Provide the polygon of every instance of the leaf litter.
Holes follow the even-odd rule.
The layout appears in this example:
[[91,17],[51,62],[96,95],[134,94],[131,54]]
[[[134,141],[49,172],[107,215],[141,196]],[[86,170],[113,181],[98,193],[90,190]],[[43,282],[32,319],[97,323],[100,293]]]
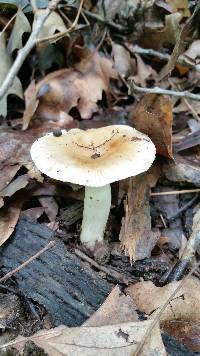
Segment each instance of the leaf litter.
[[[200,186],[199,163],[199,112],[198,101],[170,98],[164,95],[135,93],[132,97],[128,92],[127,80],[132,79],[138,86],[150,89],[157,86],[174,91],[186,90],[199,94],[199,42],[196,21],[199,11],[199,4],[192,1],[135,1],[131,3],[123,1],[95,3],[89,0],[78,8],[76,3],[60,7],[51,12],[37,39],[37,43],[23,65],[13,84],[1,100],[0,156],[0,219],[1,245],[12,245],[18,220],[26,217],[35,224],[43,223],[64,239],[66,246],[73,252],[79,240],[80,230],[80,211],[76,204],[83,200],[83,190],[58,182],[47,180],[33,165],[29,152],[32,142],[40,136],[57,128],[68,129],[76,127],[92,128],[112,124],[117,122],[130,125],[147,134],[156,145],[157,159],[150,172],[112,186],[113,202],[106,233],[108,248],[104,264],[104,272],[94,270],[100,278],[107,280],[113,288],[117,282],[106,271],[110,267],[137,280],[141,278],[146,280],[128,286],[124,293],[118,287],[114,288],[101,307],[80,327],[57,326],[50,323],[50,331],[46,330],[48,315],[44,315],[45,304],[40,307],[33,305],[42,321],[36,330],[30,327],[27,335],[20,336],[15,340],[9,339],[7,344],[22,350],[27,340],[31,340],[50,355],[84,355],[118,354],[131,355],[137,351],[160,309],[180,282],[176,281],[169,282],[174,268],[181,263],[188,248],[194,214],[199,208],[199,196],[187,193]],[[150,338],[145,342],[142,354],[156,353],[163,355],[167,354],[169,345],[162,342],[160,329],[177,340],[191,351],[199,352],[199,268],[195,275],[187,280],[181,290],[168,305],[162,315],[160,325],[153,326]],[[13,14],[8,6],[6,13],[0,16],[2,31],[0,36],[1,70],[0,83],[2,84],[16,56],[22,50],[32,29],[33,10],[17,9],[15,19],[4,29]],[[174,195],[158,196],[160,192],[166,194],[174,191]],[[25,98],[25,109],[18,97]],[[188,192],[183,195],[175,194],[177,190]],[[199,231],[193,228],[192,238]],[[195,252],[199,253],[199,247],[195,245]],[[190,255],[188,267],[193,263]],[[166,54],[170,59],[166,64]],[[158,269],[165,264],[166,269]],[[141,51],[136,51],[138,45]]]

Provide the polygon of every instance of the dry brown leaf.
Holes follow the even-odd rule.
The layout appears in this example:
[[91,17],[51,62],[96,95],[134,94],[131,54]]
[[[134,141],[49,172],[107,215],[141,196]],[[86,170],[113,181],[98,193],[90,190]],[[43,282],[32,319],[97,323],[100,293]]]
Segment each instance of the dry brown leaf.
[[[179,113],[184,112],[189,113],[191,112],[184,100],[181,100],[180,104],[174,107],[173,110],[174,113]],[[189,100],[189,103],[197,114],[200,114],[200,105],[199,101],[197,101]]]
[[27,18],[24,14],[20,6],[19,5],[18,10],[16,16],[14,25],[12,31],[12,32],[9,38],[7,49],[10,54],[16,49],[19,49],[23,47],[22,41],[22,37],[25,32],[27,33],[31,32],[31,27],[29,22]]
[[[163,330],[171,335],[190,348],[194,351],[199,352],[200,350],[200,340],[199,336],[200,326],[200,282],[196,277],[191,277],[185,281],[185,282],[181,289],[177,293],[169,303],[167,307],[161,315],[161,326]],[[143,282],[132,285],[126,289],[127,294],[131,296],[138,309],[148,315],[150,319],[154,319],[157,313],[181,282],[182,281],[175,281],[163,287],[156,287],[152,282],[148,281],[149,282]]]
[[11,203],[10,206],[1,208],[0,213],[0,246],[8,239],[14,230],[18,220],[20,214],[21,206],[20,202],[18,203]]
[[58,213],[58,209],[59,209],[58,205],[55,199],[51,196],[52,197],[38,197],[38,199],[40,203],[44,209],[45,212],[50,221],[55,221],[56,217]]
[[23,114],[23,130],[25,130],[28,128],[30,121],[34,114],[38,106],[39,102],[39,101],[37,98],[37,93],[36,88],[35,81],[32,81],[26,90],[24,94],[25,96],[25,101],[26,107]]
[[121,75],[126,76],[131,75],[133,72],[136,66],[134,59],[132,59],[129,52],[121,45],[117,44],[113,42],[112,45],[112,55],[114,60],[114,64],[115,68]]
[[[162,312],[161,321],[178,320],[186,320],[184,321],[199,320],[200,318],[200,283],[198,279],[194,277],[189,277],[185,282],[183,286],[174,297],[169,304],[163,313]],[[150,316],[151,319],[155,318],[155,316],[159,311],[166,301],[174,291],[179,285],[182,281],[176,281],[169,284],[163,287],[157,287],[150,281],[145,282],[141,282],[131,286],[126,289],[127,294],[131,296],[138,309],[143,312]]]
[[192,58],[194,60],[198,57],[200,56],[200,40],[194,40],[196,41],[192,42],[188,49],[183,53],[183,56],[186,56],[186,61],[187,59],[187,57]]
[[141,40],[143,46],[149,48],[147,47],[153,48],[159,50],[161,50],[168,45],[176,44],[177,39],[181,29],[179,22],[181,21],[182,17],[181,13],[176,12],[165,16],[165,27],[159,30],[154,30],[147,28],[145,30]]
[[45,22],[38,36],[38,40],[39,39],[50,37],[57,31],[60,32],[66,32],[67,30],[67,29],[62,19],[59,14],[54,11],[52,11]]
[[139,84],[144,87],[146,86],[146,80],[149,79],[156,79],[156,72],[151,66],[146,64],[138,54],[135,54],[135,55],[137,62],[137,74],[133,76],[132,77],[135,83]]
[[[175,39],[176,39],[174,48],[170,58],[167,64],[164,66],[159,74],[159,80],[161,80],[171,73],[176,63],[178,58],[185,50],[187,46],[193,39],[196,29],[196,21],[198,21],[200,9],[200,5],[198,2],[193,13],[186,22],[180,32],[180,26],[176,26],[175,25],[176,29],[174,27],[175,33]],[[173,30],[173,25],[172,28]]]
[[42,92],[45,87],[44,95],[41,95],[39,101],[39,105],[36,111],[36,115],[45,118],[54,120],[59,118],[60,112],[68,113],[72,108],[77,107],[82,119],[90,119],[93,113],[98,111],[98,107],[97,102],[102,99],[103,90],[109,99],[110,90],[109,83],[111,78],[117,78],[117,72],[112,67],[112,62],[108,59],[99,55],[97,52],[92,52],[88,50],[83,53],[81,62],[77,64],[74,68],[60,70],[49,74],[42,81],[37,84],[37,92]]
[[[153,321],[148,321],[132,322],[95,327],[84,326],[75,328],[69,328],[65,326],[60,326],[54,329],[47,331],[42,330],[31,337],[27,338],[20,337],[6,345],[1,345],[0,348],[8,346],[13,346],[22,351],[23,348],[26,341],[31,340],[35,343],[51,356],[59,356],[63,355],[72,356],[106,356],[132,356],[139,342],[140,342]],[[166,356],[166,352],[160,334],[159,325],[153,328],[150,339],[147,340],[140,356],[148,356],[153,355]]]
[[41,174],[37,169],[31,159],[30,154],[30,148],[33,142],[40,136],[49,132],[58,126],[54,123],[43,123],[38,125],[26,132],[19,131],[15,130],[2,128],[0,132],[0,168],[1,172],[0,181],[0,198],[2,198],[8,194],[8,189],[10,190],[9,194],[11,195],[11,190],[12,188],[13,195],[17,188],[20,189],[26,184],[28,178],[26,175],[22,178],[18,177],[8,188],[8,186],[11,181],[22,166],[26,167],[28,171],[28,176],[41,182],[44,180]]
[[161,0],[157,0],[159,1],[156,1],[156,5],[165,9],[170,12],[179,12],[185,17],[189,17],[191,14],[189,8],[188,0],[169,0],[165,1]]
[[121,242],[122,247],[129,256],[131,261],[134,261],[145,258],[150,256],[153,248],[154,248],[159,237],[158,231],[152,231],[151,226],[151,221],[149,199],[149,195],[150,187],[148,179],[147,180],[148,172],[147,174],[141,175],[135,178],[130,178],[129,183],[129,187],[127,195],[127,199],[125,203],[125,216],[122,220],[122,224],[119,238]]
[[9,197],[16,193],[17,191],[26,187],[29,181],[29,179],[28,174],[23,174],[25,175],[21,175],[16,178],[3,189],[0,193],[3,197]]
[[174,320],[165,323],[164,328],[165,332],[172,336],[186,346],[191,350],[195,352],[200,352],[200,321],[184,321]]
[[117,285],[111,292],[102,305],[83,325],[90,326],[96,326],[111,325],[124,322],[134,321],[138,321],[138,316],[136,311],[136,307],[133,302],[133,301],[130,297],[123,294]]
[[137,104],[134,110],[130,113],[129,122],[140,131],[144,132],[151,138],[154,143],[156,147],[157,153],[168,158],[172,158],[172,123],[173,119],[172,110],[172,103],[170,98],[162,95],[150,94],[145,94],[141,101]]
[[163,172],[166,178],[172,182],[191,183],[199,187],[200,185],[200,160],[198,156],[194,155],[186,156],[182,156],[179,154],[174,154],[174,161],[170,161],[165,163],[163,166]]

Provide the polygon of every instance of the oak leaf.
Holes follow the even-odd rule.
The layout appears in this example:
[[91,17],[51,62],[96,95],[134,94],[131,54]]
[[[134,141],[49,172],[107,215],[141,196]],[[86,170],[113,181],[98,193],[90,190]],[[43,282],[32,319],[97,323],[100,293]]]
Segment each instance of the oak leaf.
[[129,120],[131,124],[135,126],[136,129],[145,133],[151,138],[154,143],[156,147],[157,153],[168,158],[172,158],[172,123],[173,119],[172,110],[172,103],[170,98],[162,95],[152,94],[145,94],[141,101],[137,104],[135,108],[130,114]]
[[[98,111],[98,107],[97,102],[102,99],[103,90],[109,100],[110,94],[110,78],[117,79],[117,74],[116,70],[112,68],[112,62],[108,59],[102,56],[97,52],[92,52],[87,49],[87,55],[84,55],[81,61],[72,68],[59,70],[49,74],[40,82],[36,86],[37,93],[40,93],[39,104],[36,111],[36,115],[43,118],[55,120],[60,118],[60,114],[63,118],[63,113],[68,114],[72,108],[77,108],[80,114],[82,119],[90,119],[93,113]],[[43,90],[44,94],[40,95]],[[28,105],[26,108],[28,112]]]

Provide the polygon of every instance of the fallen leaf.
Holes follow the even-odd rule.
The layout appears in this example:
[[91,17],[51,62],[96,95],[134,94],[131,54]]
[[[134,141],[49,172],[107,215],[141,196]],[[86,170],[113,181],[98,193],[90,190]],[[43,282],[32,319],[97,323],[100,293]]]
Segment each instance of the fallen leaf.
[[124,322],[138,321],[138,316],[136,311],[136,307],[133,302],[132,299],[121,292],[118,286],[115,286],[100,308],[83,324],[89,326],[96,326],[111,325]]
[[112,62],[108,59],[100,55],[96,52],[92,52],[88,50],[87,55],[82,58],[81,62],[77,64],[74,68],[60,70],[49,74],[43,80],[37,84],[37,92],[41,92],[45,87],[46,89],[45,94],[40,96],[39,101],[39,105],[36,111],[36,115],[40,117],[54,120],[59,117],[60,112],[68,113],[72,108],[77,107],[82,119],[89,119],[94,112],[98,112],[98,108],[97,101],[102,99],[103,90],[109,99],[110,89],[109,84],[111,78],[117,78],[117,72],[112,67]]
[[[177,293],[170,302],[164,311],[161,316],[161,328],[163,330],[171,335],[193,350],[198,352],[200,349],[200,345],[199,330],[200,326],[199,322],[200,316],[200,283],[198,279],[194,277],[189,277],[185,282],[181,289]],[[160,309],[173,292],[179,285],[182,281],[175,281],[163,287],[156,287],[152,282],[148,281],[149,282],[143,282],[132,285],[126,289],[127,294],[132,297],[133,300],[136,304],[139,310],[149,315],[149,319],[154,319]]]
[[154,248],[159,237],[158,231],[152,231],[151,226],[151,221],[149,200],[149,196],[150,186],[146,177],[149,174],[140,175],[135,178],[130,178],[129,183],[129,187],[127,195],[127,199],[125,203],[125,216],[122,220],[122,224],[119,238],[121,242],[122,247],[129,256],[131,261],[134,261],[148,257],[150,257],[152,249]]
[[156,30],[147,28],[144,29],[144,33],[141,39],[141,44],[142,42],[143,47],[152,48],[159,50],[161,50],[168,45],[175,45],[177,41],[181,28],[179,24],[183,16],[179,13],[173,13],[165,16],[165,24],[164,28],[159,30],[157,28]]
[[133,80],[138,84],[139,84],[144,87],[146,86],[146,83],[147,79],[155,79],[156,77],[156,73],[150,65],[145,64],[141,57],[137,54],[135,54],[136,59],[137,63],[137,74],[132,76]]
[[[188,107],[184,100],[181,100],[180,104],[179,104],[173,108],[173,112],[176,113],[180,113],[184,112],[189,113],[191,112]],[[200,103],[198,101],[188,100],[189,103],[194,110],[197,114],[200,114]]]
[[38,197],[38,199],[42,207],[43,207],[46,214],[50,221],[55,221],[56,217],[58,213],[58,209],[59,209],[58,205],[55,199],[51,196],[52,197]]
[[185,242],[187,242],[187,240],[183,233],[182,229],[180,228],[166,228],[162,230],[161,236],[158,242],[158,244],[162,249],[162,247],[164,244],[168,244],[170,250],[175,251],[177,251],[178,250],[180,254],[180,249],[185,247]]
[[172,336],[186,346],[191,350],[195,352],[200,352],[200,321],[190,321],[174,320],[172,321],[166,322],[164,328],[165,332]]
[[[54,123],[43,123],[41,126],[41,122],[38,128],[38,125],[26,132],[19,131],[8,128],[2,128],[0,131],[0,168],[1,172],[0,183],[0,198],[3,198],[7,193],[8,195],[8,190],[12,191],[14,193],[18,186],[19,190],[25,184],[29,177],[38,181],[41,182],[43,181],[43,177],[32,161],[30,155],[30,148],[32,144],[38,137],[51,131],[58,126]],[[27,175],[22,178],[18,177],[16,181],[15,181],[9,186],[10,183],[16,174],[23,165],[28,170]]]
[[191,14],[189,8],[188,0],[167,0],[167,2],[162,0],[158,0],[157,2],[156,0],[156,5],[165,9],[168,11],[173,12],[179,12],[181,13],[183,17],[189,17]]
[[25,98],[25,103],[26,107],[23,114],[23,128],[21,129],[25,130],[28,128],[30,121],[34,114],[38,106],[39,102],[39,101],[37,98],[37,92],[36,88],[35,81],[32,81],[26,90],[24,94]]
[[187,61],[187,57],[194,59],[192,60],[196,60],[196,58],[200,56],[200,40],[195,40],[195,41],[191,43],[189,47],[183,54],[184,58],[185,56]]
[[[54,329],[48,331],[42,330],[28,338],[20,337],[9,343],[0,346],[0,348],[11,345],[22,351],[26,341],[31,340],[35,343],[51,356],[59,356],[63,355],[72,356],[76,355],[77,356],[102,356],[106,355],[113,356],[132,356],[139,342],[140,342],[153,321],[148,321],[132,322],[95,327],[84,326],[75,328],[69,328],[65,326],[60,326]],[[153,330],[150,338],[148,338],[140,355],[147,356],[153,355],[166,356],[166,352],[162,340],[158,324]]]
[[51,12],[44,24],[38,36],[38,40],[50,37],[57,31],[62,33],[67,31],[67,29],[60,15],[54,11],[52,12]]
[[0,246],[9,238],[14,230],[20,215],[21,206],[20,202],[18,203],[11,203],[10,206],[4,207],[0,209]]
[[98,12],[102,13],[103,16],[106,12],[106,17],[111,20],[112,18],[113,20],[117,13],[118,14],[120,9],[122,5],[122,1],[120,0],[114,0],[116,1],[109,0],[105,0],[104,2],[104,6],[102,9],[102,5],[103,4],[99,3],[99,7]]
[[[181,288],[170,302],[165,310],[161,316],[161,321],[178,320],[188,320],[188,321],[200,319],[200,283],[198,279],[194,277],[189,277],[185,282],[182,288]],[[126,291],[129,296],[131,296],[138,309],[143,312],[150,316],[151,320],[155,318],[155,316],[166,301],[174,291],[179,285],[182,282],[180,281],[171,282],[163,287],[157,287],[150,281],[145,282],[140,282],[127,288]]]
[[8,53],[11,54],[15,49],[19,49],[23,47],[22,41],[22,37],[25,32],[29,33],[30,31],[31,33],[31,27],[27,18],[24,14],[21,8],[22,7],[19,7],[17,12],[14,25],[10,36],[9,39],[7,47]]
[[162,168],[164,176],[170,181],[174,182],[185,183],[191,183],[197,186],[198,188],[200,185],[200,162],[199,158],[195,155],[186,156],[182,156],[179,154],[174,154],[173,157],[174,157],[174,161],[166,162],[163,166]]
[[172,102],[170,98],[166,96],[153,94],[145,94],[141,101],[139,102],[130,114],[129,119],[130,124],[140,131],[145,133],[151,138],[154,143],[156,147],[157,153],[168,158],[172,158],[172,123],[173,119],[172,110]]
[[126,76],[131,75],[135,68],[135,63],[134,59],[132,59],[129,52],[121,45],[117,44],[113,42],[112,45],[112,54],[114,61],[114,66],[115,68],[121,75]]
[[42,207],[36,207],[34,208],[30,208],[23,211],[21,213],[20,217],[25,217],[27,218],[36,220],[44,213],[45,209]]
[[28,183],[29,179],[28,175],[26,174],[19,176],[6,186],[0,193],[3,197],[9,197],[16,193],[17,191],[26,187]]
[[172,53],[170,58],[167,64],[164,66],[159,74],[159,78],[157,79],[161,80],[171,73],[176,63],[178,58],[185,50],[188,44],[193,40],[193,36],[196,30],[196,22],[199,16],[200,6],[199,2],[197,4],[194,11],[192,15],[186,22],[181,30],[176,25],[177,29],[177,32],[175,37],[176,41],[174,42],[175,46]]
[[[5,43],[4,34],[0,33],[0,68],[1,66],[0,75],[0,84],[1,86],[3,82],[6,77],[8,72],[12,65],[12,62],[10,57],[7,51]],[[7,96],[10,94],[14,94],[21,98],[23,98],[23,92],[21,83],[18,77],[15,77],[13,85],[11,87],[0,101],[0,113],[4,118],[7,114]]]
[[189,148],[195,147],[195,146],[200,144],[200,129],[198,129],[198,130],[186,136],[177,143],[173,145],[175,152],[179,152]]

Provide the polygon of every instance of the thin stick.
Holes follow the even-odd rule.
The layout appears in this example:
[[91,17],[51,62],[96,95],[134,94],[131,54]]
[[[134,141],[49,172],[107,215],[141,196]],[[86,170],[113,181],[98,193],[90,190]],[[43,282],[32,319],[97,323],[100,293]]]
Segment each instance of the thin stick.
[[[198,114],[186,98],[183,98],[183,102],[185,103],[187,107],[191,112],[194,118],[198,121],[200,121],[200,116],[199,118]],[[169,78],[168,80],[170,84],[172,87],[173,88],[180,90],[181,90],[179,85],[177,85]]]
[[39,251],[34,255],[28,259],[28,260],[24,262],[16,268],[13,270],[9,272],[1,278],[0,279],[0,283],[1,283],[9,278],[18,272],[30,263],[37,258],[43,253],[55,245],[57,243],[54,241],[50,241],[44,248]]
[[[135,45],[125,44],[124,47],[133,55],[136,53],[143,55],[147,55],[153,57],[159,58],[159,59],[167,61],[170,59],[170,55],[166,53],[162,53],[158,51],[151,49],[143,48],[137,45]],[[182,65],[190,69],[200,72],[200,65],[190,64],[192,63],[187,62],[185,58],[182,56],[180,56],[177,61],[177,63]]]
[[180,98],[186,98],[197,101],[200,101],[200,95],[191,93],[188,91],[177,91],[165,89],[159,87],[149,88],[140,87],[135,84],[133,80],[129,80],[129,95],[133,95],[135,92],[146,93],[160,94],[172,96]]
[[169,195],[180,194],[184,194],[193,193],[200,192],[200,188],[196,188],[194,189],[190,189],[182,190],[172,191],[156,192],[151,192],[150,196],[151,195],[152,196]]
[[[118,272],[113,269],[109,268],[109,269],[105,267],[100,265],[92,259],[86,255],[81,251],[77,249],[74,250],[76,251],[74,251],[76,255],[85,261],[90,263],[93,266],[99,270],[105,273],[113,278],[117,280],[121,283],[128,285],[128,284],[130,281],[122,274]],[[133,282],[136,280],[132,281]]]
[[153,329],[159,321],[161,317],[161,316],[170,302],[178,292],[183,286],[185,282],[194,272],[200,265],[200,262],[198,262],[191,270],[185,278],[181,281],[179,285],[170,296],[161,308],[159,312],[156,316],[151,325],[148,329],[143,339],[139,344],[136,350],[133,354],[133,356],[137,356],[141,355],[141,352],[145,344],[145,343],[151,334],[151,333],[153,330]]
[[11,87],[18,72],[27,56],[35,45],[39,33],[44,23],[50,14],[56,7],[60,0],[51,0],[49,3],[48,7],[44,10],[38,10],[35,15],[34,18],[33,25],[33,29],[31,34],[26,44],[23,48],[18,51],[18,54],[4,81],[0,89],[0,100],[1,100],[8,90]]
[[[1,37],[8,27],[16,17],[18,12],[18,10],[11,18],[4,27],[0,34],[0,38]],[[24,5],[21,9],[22,11],[27,5],[28,4]]]
[[42,38],[38,40],[37,39],[37,43],[39,43],[49,41],[57,41],[64,37],[75,28],[77,24],[81,13],[84,0],[81,0],[80,3],[78,11],[75,19],[71,25],[70,28],[65,31],[66,32],[57,33],[54,35],[47,37]]
[[119,24],[117,24],[112,21],[108,20],[104,18],[99,15],[84,9],[83,12],[84,14],[90,18],[95,20],[108,26],[116,30],[121,32],[126,30],[126,27],[123,26]]

